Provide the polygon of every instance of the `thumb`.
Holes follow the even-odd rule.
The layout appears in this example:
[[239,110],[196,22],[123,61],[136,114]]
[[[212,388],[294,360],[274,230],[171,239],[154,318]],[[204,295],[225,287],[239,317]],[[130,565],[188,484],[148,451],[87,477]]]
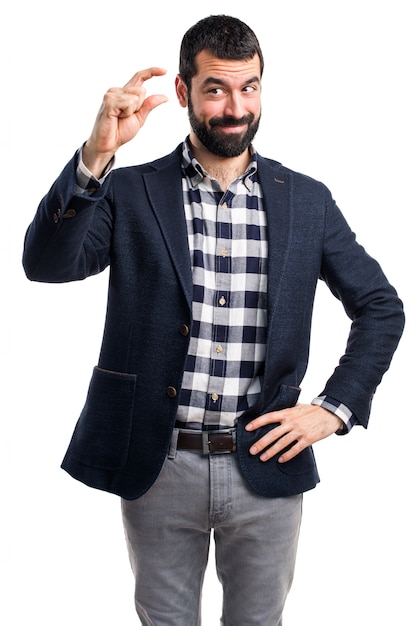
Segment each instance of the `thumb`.
[[160,94],[156,94],[150,96],[145,99],[140,110],[138,112],[142,119],[142,122],[146,122],[145,121],[151,111],[158,106],[168,101],[167,96]]

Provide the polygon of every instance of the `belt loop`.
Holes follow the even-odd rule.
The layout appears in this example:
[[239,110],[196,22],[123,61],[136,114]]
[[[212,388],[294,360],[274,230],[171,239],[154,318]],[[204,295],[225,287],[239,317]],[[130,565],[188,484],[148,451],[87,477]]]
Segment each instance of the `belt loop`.
[[176,458],[177,450],[177,443],[178,439],[179,431],[178,429],[174,429],[172,435],[171,441],[167,457],[172,460]]
[[237,452],[237,432],[235,428],[231,433],[232,437],[232,452]]
[[207,431],[203,431],[201,435],[202,437],[202,451],[203,455],[209,455],[211,442],[210,443],[209,437],[210,433]]

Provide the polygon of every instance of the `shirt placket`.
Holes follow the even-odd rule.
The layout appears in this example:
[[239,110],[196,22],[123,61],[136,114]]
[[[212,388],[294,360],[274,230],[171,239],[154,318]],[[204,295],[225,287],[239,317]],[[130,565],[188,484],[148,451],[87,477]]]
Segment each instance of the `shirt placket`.
[[231,246],[233,235],[232,208],[233,192],[227,191],[223,196],[217,206],[216,249],[215,264],[215,286],[213,308],[213,337],[211,355],[210,372],[205,419],[206,426],[219,424],[225,381],[227,376],[229,328],[231,310],[230,303],[232,276],[232,265]]

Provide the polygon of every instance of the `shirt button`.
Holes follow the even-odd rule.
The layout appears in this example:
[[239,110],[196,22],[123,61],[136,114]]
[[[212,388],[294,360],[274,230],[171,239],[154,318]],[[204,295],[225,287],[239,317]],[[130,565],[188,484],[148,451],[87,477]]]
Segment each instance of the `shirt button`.
[[224,202],[221,206],[221,208],[225,210],[226,208],[227,210],[228,206],[226,202]]
[[167,393],[170,398],[175,398],[177,395],[177,391],[173,386],[169,386],[167,389]]
[[223,347],[220,345],[218,345],[216,349],[216,351],[218,354],[223,352]]
[[218,394],[214,393],[212,393],[211,396],[212,401],[215,402],[219,399],[219,398]]
[[226,304],[226,300],[224,296],[222,296],[219,300],[219,304],[222,306],[224,306]]
[[228,255],[228,250],[226,248],[222,248],[221,253],[222,256],[225,257]]

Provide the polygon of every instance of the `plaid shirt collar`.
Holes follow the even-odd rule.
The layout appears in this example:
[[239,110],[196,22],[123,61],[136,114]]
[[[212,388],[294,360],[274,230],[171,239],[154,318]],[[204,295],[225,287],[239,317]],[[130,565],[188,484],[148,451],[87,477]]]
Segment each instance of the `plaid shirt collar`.
[[[190,143],[188,138],[183,142],[182,167],[184,172],[189,181],[189,185],[193,189],[197,188],[200,183],[206,178],[211,178],[211,177],[195,157],[192,152]],[[242,179],[246,187],[250,188],[254,176],[255,179],[258,168],[258,155],[252,144],[250,147],[251,160],[246,170],[238,179]]]

